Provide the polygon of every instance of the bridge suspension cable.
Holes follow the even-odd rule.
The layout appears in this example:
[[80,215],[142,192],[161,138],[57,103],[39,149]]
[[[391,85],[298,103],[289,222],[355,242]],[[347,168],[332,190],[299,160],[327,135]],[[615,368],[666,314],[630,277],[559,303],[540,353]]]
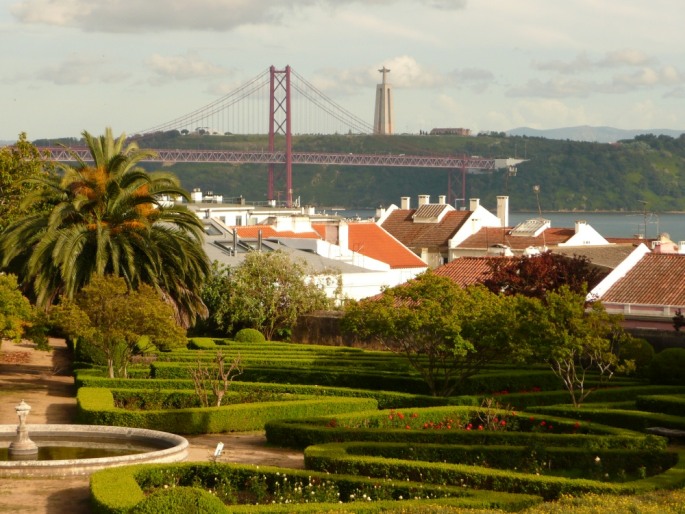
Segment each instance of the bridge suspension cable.
[[[270,76],[269,68],[233,91],[202,107],[163,123],[138,132],[146,134],[173,130],[214,134],[266,134],[269,130],[269,84]],[[296,72],[292,71],[292,93],[290,118],[292,134],[323,134],[344,133],[367,134],[373,133],[372,125],[339,105],[319,89]]]

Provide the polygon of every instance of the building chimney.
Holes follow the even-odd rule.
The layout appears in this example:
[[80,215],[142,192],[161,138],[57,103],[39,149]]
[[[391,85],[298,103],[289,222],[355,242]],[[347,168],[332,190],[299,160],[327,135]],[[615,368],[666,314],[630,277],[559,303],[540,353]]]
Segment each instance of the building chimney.
[[509,206],[508,204],[509,200],[509,196],[497,196],[497,216],[500,221],[501,227],[509,227]]
[[588,223],[584,220],[579,220],[575,221],[575,232],[576,234],[580,232],[587,224]]
[[410,197],[404,196],[406,197],[401,197],[401,209],[405,210],[409,210],[410,208]]
[[201,203],[203,199],[203,195],[201,189],[199,188],[194,188],[191,194],[191,198],[192,202],[197,203]]
[[418,198],[418,206],[420,207],[424,205],[426,205],[430,203],[430,195],[419,195]]
[[469,210],[472,211],[472,212],[477,210],[479,206],[479,198],[473,198],[469,199]]
[[338,239],[337,243],[339,247],[340,247],[344,250],[349,250],[349,228],[347,222],[341,220],[338,225]]
[[438,198],[438,202],[441,206],[442,205],[446,204],[446,196],[444,195],[439,195]]

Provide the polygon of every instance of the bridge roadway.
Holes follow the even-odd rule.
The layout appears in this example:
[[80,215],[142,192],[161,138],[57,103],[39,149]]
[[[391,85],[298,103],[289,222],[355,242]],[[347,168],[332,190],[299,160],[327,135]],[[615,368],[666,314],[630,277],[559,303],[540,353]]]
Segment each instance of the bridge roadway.
[[[518,159],[497,159],[474,156],[424,156],[397,154],[314,153],[310,152],[291,152],[291,164],[307,165],[374,166],[461,169],[484,171],[513,167],[524,161]],[[197,150],[187,149],[149,149],[155,155],[145,160],[151,162],[176,163],[219,163],[240,164],[249,163],[272,164],[286,164],[287,155],[285,151],[262,151]],[[84,161],[93,160],[88,148],[39,147],[40,151],[46,154],[47,158],[54,161],[65,162],[76,161],[76,156]]]

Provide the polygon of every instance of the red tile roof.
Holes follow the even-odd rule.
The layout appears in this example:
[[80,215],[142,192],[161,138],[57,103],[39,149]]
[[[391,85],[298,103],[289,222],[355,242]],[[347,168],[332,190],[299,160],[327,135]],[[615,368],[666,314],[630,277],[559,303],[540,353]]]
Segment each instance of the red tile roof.
[[471,211],[453,211],[446,213],[439,223],[414,223],[413,216],[417,210],[411,209],[397,209],[391,213],[382,225],[385,230],[407,247],[438,247],[447,245],[448,240],[452,238],[457,231],[470,216]]
[[470,285],[481,283],[492,275],[488,263],[491,259],[499,259],[507,257],[461,257],[450,262],[433,270],[433,274],[449,277],[459,285],[463,287]]
[[[383,229],[374,223],[348,223],[348,240],[349,250],[386,263],[393,269],[404,268],[427,267],[427,264]],[[323,237],[325,236],[325,224],[313,224],[313,228]]]
[[536,247],[549,246],[554,246],[567,241],[575,234],[575,229],[565,228],[548,228],[543,233],[536,237],[526,236],[510,236],[511,228],[487,227],[482,229],[475,234],[465,239],[458,247],[463,249],[470,248],[486,249],[495,244],[504,244],[508,246],[513,250],[523,250],[530,246]]
[[601,298],[603,302],[612,303],[654,305],[685,305],[685,255],[675,254],[655,254],[651,253],[645,255],[625,276],[620,279],[603,294]]
[[277,237],[286,238],[310,238],[319,239],[320,237],[318,233],[313,230],[306,232],[280,231],[276,231],[272,225],[252,225],[248,226],[240,226],[234,227],[237,232],[239,237],[245,239],[256,239],[261,229],[262,238],[273,238]]

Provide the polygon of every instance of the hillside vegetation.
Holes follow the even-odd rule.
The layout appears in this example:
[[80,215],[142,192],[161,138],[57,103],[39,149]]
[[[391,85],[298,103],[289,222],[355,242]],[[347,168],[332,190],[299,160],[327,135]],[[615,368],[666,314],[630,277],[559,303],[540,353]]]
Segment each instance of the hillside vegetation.
[[[428,155],[475,155],[497,158],[515,157],[529,159],[520,165],[516,176],[508,177],[504,170],[478,175],[469,175],[467,181],[467,197],[478,197],[487,208],[495,208],[497,195],[508,194],[513,211],[537,210],[537,199],[533,191],[533,185],[540,185],[540,202],[542,210],[615,211],[639,211],[644,207],[639,201],[647,201],[651,211],[685,211],[685,133],[677,138],[647,134],[613,144],[555,140],[535,137],[507,136],[501,132],[471,137],[411,135],[379,136],[352,135],[294,136],[293,144],[294,151],[361,153],[382,153]],[[342,167],[333,166],[293,166],[293,198],[300,198],[301,204],[323,207],[338,206],[360,209],[399,204],[401,196],[410,196],[414,206],[418,194],[429,194],[434,199],[448,192],[448,170],[413,168]],[[248,201],[266,201],[267,181],[266,165],[223,165],[179,163],[169,166],[169,170],[177,174],[187,189],[199,188],[232,198],[243,195]],[[140,147],[161,148],[264,149],[268,147],[267,136],[220,136],[179,135],[177,131],[139,138]],[[452,189],[460,193],[460,182],[455,182]],[[277,141],[277,147],[283,148],[282,141]]]

